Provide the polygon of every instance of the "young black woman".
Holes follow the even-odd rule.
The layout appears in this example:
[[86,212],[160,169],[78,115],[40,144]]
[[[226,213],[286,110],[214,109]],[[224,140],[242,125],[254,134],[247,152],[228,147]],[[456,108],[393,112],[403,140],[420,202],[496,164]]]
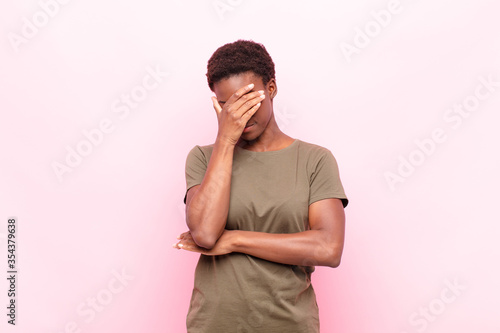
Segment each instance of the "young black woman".
[[340,178],[337,163],[332,153],[326,148],[288,136],[279,129],[273,113],[273,100],[277,93],[274,64],[265,47],[252,41],[239,40],[224,45],[215,51],[208,63],[207,79],[210,88],[216,95],[212,100],[218,123],[218,132],[214,144],[193,147],[186,158],[186,221],[189,230],[179,236],[174,248],[201,253],[195,272],[195,281],[186,321],[188,333],[263,332],[319,332],[319,313],[311,278],[315,266],[339,267],[344,245],[345,218],[344,209],[348,203]]

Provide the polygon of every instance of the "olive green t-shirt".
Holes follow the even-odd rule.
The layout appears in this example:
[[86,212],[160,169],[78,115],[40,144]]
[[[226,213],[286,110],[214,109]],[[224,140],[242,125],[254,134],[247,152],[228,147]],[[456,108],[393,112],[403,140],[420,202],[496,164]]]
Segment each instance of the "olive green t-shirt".
[[[311,278],[314,266],[306,262],[302,265],[289,265],[270,261],[242,253],[233,253],[216,256],[200,255],[195,271],[194,286],[186,320],[188,333],[264,332],[269,333],[319,333],[319,313]],[[271,233],[296,233],[308,230],[308,208],[313,202],[328,198],[340,198],[345,208],[348,203],[339,175],[338,164],[329,149],[296,139],[289,146],[277,151],[254,152],[235,146],[234,150],[229,209],[226,228]],[[185,167],[186,185],[185,204],[188,189],[202,182],[213,148],[211,144],[203,146],[195,145],[188,154]]]

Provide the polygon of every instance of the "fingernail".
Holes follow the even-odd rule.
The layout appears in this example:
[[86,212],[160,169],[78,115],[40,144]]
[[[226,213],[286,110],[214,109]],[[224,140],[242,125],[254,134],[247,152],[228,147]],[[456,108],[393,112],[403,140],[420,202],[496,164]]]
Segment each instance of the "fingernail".
[[175,243],[171,246],[175,248],[177,247],[177,244]]
[[183,247],[183,244],[180,244],[177,246],[182,247]]
[[258,91],[260,94],[264,94],[264,90],[260,90]]
[[253,88],[254,84],[252,83],[248,85],[248,88]]
[[180,239],[180,235],[179,235],[175,238]]

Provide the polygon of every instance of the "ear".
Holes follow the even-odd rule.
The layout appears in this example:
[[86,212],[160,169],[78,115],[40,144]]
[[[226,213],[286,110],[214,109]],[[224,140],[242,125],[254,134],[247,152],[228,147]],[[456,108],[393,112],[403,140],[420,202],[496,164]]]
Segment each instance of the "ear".
[[276,80],[273,78],[271,78],[267,84],[266,87],[266,89],[268,93],[271,100],[277,95],[277,87]]

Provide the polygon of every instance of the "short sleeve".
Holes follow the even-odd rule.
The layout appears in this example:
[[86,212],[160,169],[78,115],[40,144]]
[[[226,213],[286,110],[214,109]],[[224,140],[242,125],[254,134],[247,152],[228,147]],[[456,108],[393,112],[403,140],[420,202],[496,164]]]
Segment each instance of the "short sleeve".
[[190,188],[196,185],[201,184],[206,172],[207,167],[207,163],[206,158],[201,149],[200,146],[197,145],[191,149],[187,156],[186,161],[185,167],[186,189],[184,200],[184,204],[186,204],[187,193]]
[[345,194],[343,186],[340,179],[338,165],[334,156],[328,149],[324,149],[316,163],[314,170],[310,178],[310,182],[309,205],[316,201],[329,198],[337,198],[341,199],[344,208],[348,205],[348,200]]

